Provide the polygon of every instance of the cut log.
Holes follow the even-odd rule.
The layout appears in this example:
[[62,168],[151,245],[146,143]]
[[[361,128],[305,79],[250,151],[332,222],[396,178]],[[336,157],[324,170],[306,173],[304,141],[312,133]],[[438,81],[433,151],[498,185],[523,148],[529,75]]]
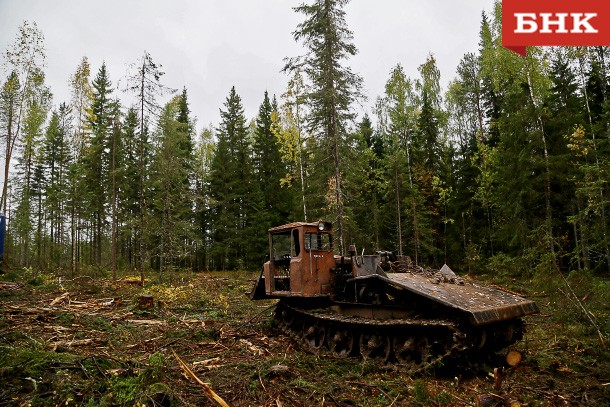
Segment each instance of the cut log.
[[519,352],[515,350],[511,350],[506,356],[506,361],[510,367],[516,367],[522,361],[523,357],[523,355]]

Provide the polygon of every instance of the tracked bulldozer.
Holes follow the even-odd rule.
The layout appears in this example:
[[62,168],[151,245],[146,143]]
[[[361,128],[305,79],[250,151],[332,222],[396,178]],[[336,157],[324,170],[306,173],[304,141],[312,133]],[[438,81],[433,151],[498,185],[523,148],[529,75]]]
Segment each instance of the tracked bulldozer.
[[277,324],[285,333],[313,351],[326,350],[338,356],[360,356],[366,359],[375,359],[414,371],[442,363],[446,360],[473,352],[496,352],[520,340],[524,331],[522,317],[539,312],[535,303],[505,290],[484,285],[458,276],[446,265],[439,270],[427,269],[415,265],[406,257],[398,257],[389,252],[380,252],[370,255],[358,254],[352,245],[347,256],[334,256],[332,223],[324,222],[308,223],[298,222],[275,227],[269,230],[269,258],[265,263],[250,295],[253,300],[278,299],[274,317]]

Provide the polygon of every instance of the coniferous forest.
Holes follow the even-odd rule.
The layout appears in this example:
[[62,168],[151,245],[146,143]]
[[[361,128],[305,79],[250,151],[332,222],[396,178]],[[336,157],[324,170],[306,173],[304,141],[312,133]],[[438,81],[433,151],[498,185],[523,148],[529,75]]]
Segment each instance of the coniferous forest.
[[[200,118],[211,125],[201,127],[191,102],[196,96],[185,86],[166,83],[164,62],[145,50],[122,72],[111,72],[106,63],[93,67],[86,56],[65,75],[68,100],[57,100],[45,76],[45,36],[34,21],[24,21],[0,59],[0,159],[3,169],[0,209],[6,216],[5,251],[0,270],[0,405],[14,406],[512,406],[610,406],[610,47],[530,47],[524,58],[501,46],[501,1],[481,16],[477,52],[464,54],[454,72],[441,72],[433,52],[421,61],[397,61],[385,76],[384,93],[365,101],[365,81],[349,64],[358,51],[346,17],[347,0],[307,0],[293,9],[300,21],[290,34],[303,53],[286,56],[282,63],[287,86],[279,95],[262,88],[256,116],[247,118],[239,87],[229,87],[217,118]],[[385,275],[374,257],[335,258],[322,244],[326,232],[314,233],[312,226],[268,232],[270,228],[293,222],[332,222],[334,255],[387,251],[412,258]],[[290,253],[263,266],[270,241]],[[310,279],[318,291],[302,289]],[[308,251],[309,267],[300,262]]]
[[302,56],[288,56],[284,70],[289,80],[284,93],[273,96],[260,89],[260,108],[256,117],[245,117],[238,89],[230,88],[215,125],[198,129],[189,106],[189,89],[171,89],[163,83],[163,66],[147,52],[135,59],[127,72],[108,72],[106,66],[90,66],[86,56],[67,76],[72,99],[55,101],[52,90],[45,84],[43,35],[34,22],[23,22],[13,44],[1,54],[8,75],[1,78],[0,123],[4,170],[1,204],[7,219],[6,261],[8,266],[68,270],[76,275],[83,268],[100,267],[113,271],[230,270],[259,268],[266,252],[267,228],[291,221],[324,219],[334,223],[337,253],[344,253],[349,243],[369,253],[383,249],[410,256],[419,264],[438,266],[446,263],[459,272],[493,270],[515,276],[586,270],[608,276],[610,268],[610,153],[610,47],[570,47],[532,48],[525,59],[501,47],[500,2],[490,15],[482,13],[478,52],[464,55],[446,89],[441,88],[440,73],[433,54],[419,64],[417,77],[407,77],[401,60],[387,73],[385,92],[372,101],[370,115],[356,116],[354,105],[362,101],[362,78],[350,69],[350,59],[357,51],[345,19],[345,0],[332,0],[294,8],[303,17],[292,36],[306,50]]

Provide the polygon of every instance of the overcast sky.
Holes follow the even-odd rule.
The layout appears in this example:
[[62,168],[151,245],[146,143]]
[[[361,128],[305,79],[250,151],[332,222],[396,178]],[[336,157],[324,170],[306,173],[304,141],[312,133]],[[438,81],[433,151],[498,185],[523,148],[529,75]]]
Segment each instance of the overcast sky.
[[[219,111],[233,85],[242,98],[247,119],[256,115],[265,90],[278,96],[285,91],[287,78],[280,72],[284,58],[303,54],[303,48],[293,40],[292,33],[304,17],[292,10],[303,1],[273,0],[0,0],[0,49],[3,53],[15,40],[18,28],[24,20],[35,21],[44,35],[47,53],[46,79],[54,95],[54,104],[69,100],[68,80],[84,55],[89,58],[93,78],[105,60],[113,84],[122,86],[129,64],[138,60],[146,49],[166,73],[162,79],[163,84],[179,89],[186,85],[192,114],[198,118],[198,129],[207,124],[217,125],[220,118]],[[391,68],[400,62],[410,77],[418,77],[417,67],[424,62],[429,52],[435,55],[444,87],[455,75],[456,68],[464,53],[477,51],[481,12],[492,10],[493,0],[352,0],[345,10],[348,24],[359,52],[348,63],[354,71],[363,77],[368,102],[357,108],[359,115],[369,111],[377,96],[382,94]],[[124,105],[131,105],[133,96],[121,94]],[[0,78],[3,82],[7,72],[0,67]]]

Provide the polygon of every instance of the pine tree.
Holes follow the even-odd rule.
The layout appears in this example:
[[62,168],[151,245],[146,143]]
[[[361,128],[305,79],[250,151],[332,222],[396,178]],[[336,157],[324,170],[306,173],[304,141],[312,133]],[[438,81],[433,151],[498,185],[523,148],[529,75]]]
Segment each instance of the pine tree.
[[388,224],[387,232],[389,236],[393,236],[391,243],[399,255],[404,254],[407,225],[404,218],[407,210],[410,215],[409,220],[410,224],[409,245],[410,252],[416,262],[420,259],[420,229],[417,186],[415,182],[415,172],[414,162],[415,156],[418,107],[417,106],[417,97],[412,81],[407,78],[401,65],[397,65],[391,72],[385,87],[386,91],[384,100],[380,102],[378,115],[387,115],[387,128],[384,129],[387,149],[385,159],[386,199],[388,216],[384,223]]
[[177,153],[180,160],[180,165],[182,172],[182,179],[178,181],[182,184],[183,194],[180,210],[183,221],[190,224],[193,220],[193,182],[195,161],[194,156],[194,143],[193,139],[194,129],[194,125],[191,119],[186,88],[183,88],[182,94],[176,99],[178,106],[178,112],[176,117],[177,125],[178,150]]
[[496,2],[494,12],[494,19],[489,32],[490,38],[485,39],[484,47],[481,52],[482,77],[490,80],[483,85],[491,85],[497,101],[496,109],[500,113],[492,131],[497,131],[498,139],[492,150],[494,163],[490,175],[493,186],[493,198],[497,204],[498,211],[494,223],[495,240],[502,245],[505,251],[521,259],[525,253],[537,253],[539,269],[547,272],[557,266],[556,236],[554,230],[555,218],[551,202],[553,176],[551,166],[552,152],[545,125],[544,101],[551,85],[545,69],[548,64],[545,54],[539,49],[532,49],[527,58],[521,58],[501,46],[501,4]]
[[118,217],[119,193],[123,180],[123,164],[124,158],[123,131],[121,119],[120,102],[115,99],[112,104],[113,111],[111,115],[111,126],[107,150],[108,150],[109,201],[111,230],[110,239],[110,257],[111,269],[113,280],[117,280],[118,244],[118,235],[119,221]]
[[422,201],[420,205],[414,205],[414,224],[417,228],[419,248],[425,257],[424,262],[428,264],[437,264],[440,248],[439,236],[445,233],[444,227],[441,223],[438,215],[440,211],[437,193],[434,189],[435,181],[437,186],[444,184],[445,180],[441,179],[445,146],[445,142],[440,135],[445,123],[445,115],[441,108],[442,96],[440,92],[440,72],[437,67],[435,58],[430,54],[424,63],[418,67],[421,77],[416,86],[419,92],[419,114],[417,120],[417,128],[413,151],[414,169],[416,193],[413,199]]
[[160,80],[164,73],[160,64],[155,63],[149,53],[145,51],[143,55],[139,61],[131,65],[132,73],[128,75],[128,85],[126,90],[136,94],[140,122],[138,132],[138,169],[136,182],[139,197],[138,208],[139,219],[135,225],[135,242],[138,252],[138,263],[141,281],[144,282],[144,265],[147,249],[143,236],[144,223],[147,216],[147,200],[150,199],[147,189],[149,182],[147,175],[151,151],[149,138],[150,128],[150,116],[157,116],[161,108],[157,101],[157,97],[173,93],[174,89],[169,88],[161,84]]
[[83,57],[75,72],[70,78],[70,85],[72,97],[71,102],[71,108],[74,121],[71,143],[73,159],[68,168],[67,176],[70,187],[67,202],[70,213],[70,267],[73,275],[77,272],[81,257],[81,239],[84,228],[85,216],[85,194],[82,192],[88,190],[84,175],[85,161],[85,148],[88,143],[90,132],[88,121],[90,115],[93,92],[90,81],[90,66],[87,58]]

